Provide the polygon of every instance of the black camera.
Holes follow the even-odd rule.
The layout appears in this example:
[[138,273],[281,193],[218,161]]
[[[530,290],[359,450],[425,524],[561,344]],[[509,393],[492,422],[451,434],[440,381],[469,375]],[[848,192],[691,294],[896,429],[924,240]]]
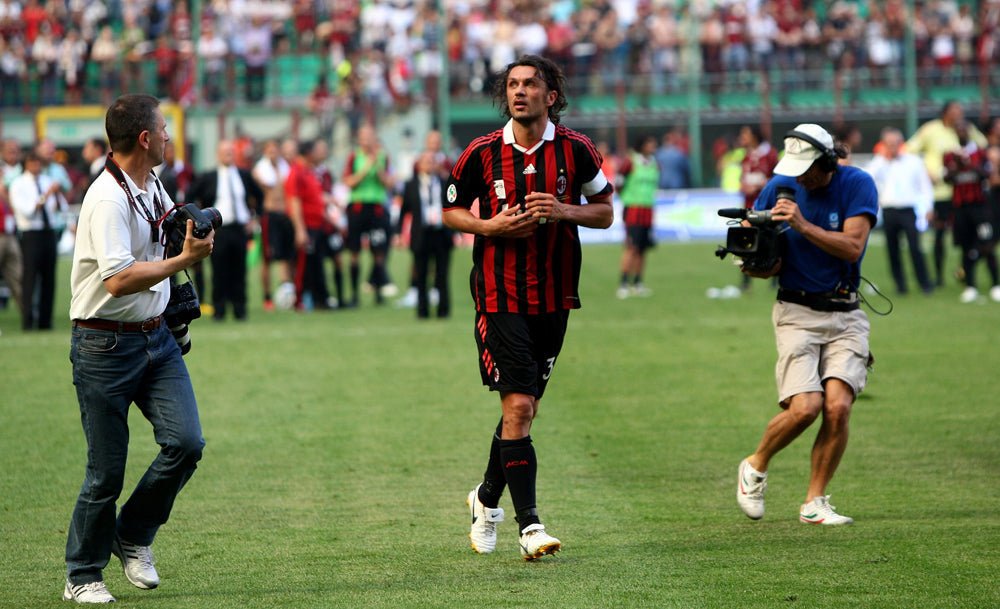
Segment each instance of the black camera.
[[[786,230],[780,227],[780,222],[773,220],[772,210],[750,210],[741,208],[719,209],[718,214],[723,217],[747,221],[751,226],[731,226],[727,232],[726,245],[717,248],[715,255],[722,259],[731,254],[742,259],[743,268],[754,273],[765,273],[771,270],[781,258],[782,246],[781,234]],[[777,191],[777,197],[795,201],[794,189],[779,187]]]
[[[223,219],[216,208],[200,209],[193,205],[178,205],[165,215],[161,224],[166,239],[167,257],[175,256],[181,252],[186,238],[186,222],[189,218],[194,223],[192,233],[196,238],[203,239],[214,229],[220,227]],[[163,315],[169,329],[180,348],[182,355],[186,355],[191,350],[191,339],[188,324],[201,316],[200,302],[193,283],[189,281],[181,284],[176,277],[170,277],[170,297]]]
[[182,355],[186,355],[191,349],[190,331],[188,325],[191,321],[201,316],[201,311],[199,299],[193,283],[189,281],[185,283],[179,283],[175,277],[170,277],[170,284],[171,289],[169,301],[163,315],[168,327],[181,350]]
[[183,246],[186,235],[186,221],[189,219],[193,221],[193,234],[196,238],[203,239],[214,229],[220,228],[222,221],[222,217],[219,211],[214,208],[199,209],[196,205],[182,204],[176,206],[165,215],[161,223],[161,227],[166,238],[166,244],[168,248],[168,257],[178,254],[183,250]]

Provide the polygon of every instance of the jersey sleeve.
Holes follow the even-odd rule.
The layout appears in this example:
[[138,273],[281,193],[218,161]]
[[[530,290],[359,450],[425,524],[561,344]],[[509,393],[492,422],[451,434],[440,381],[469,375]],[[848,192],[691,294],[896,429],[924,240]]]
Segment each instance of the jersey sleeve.
[[575,143],[574,152],[576,160],[579,181],[582,185],[581,192],[586,198],[603,192],[611,185],[602,170],[603,159],[600,153],[589,139]]
[[483,172],[481,156],[477,148],[470,147],[465,150],[453,168],[447,184],[445,211],[456,208],[471,209],[474,201],[480,197],[483,185]]

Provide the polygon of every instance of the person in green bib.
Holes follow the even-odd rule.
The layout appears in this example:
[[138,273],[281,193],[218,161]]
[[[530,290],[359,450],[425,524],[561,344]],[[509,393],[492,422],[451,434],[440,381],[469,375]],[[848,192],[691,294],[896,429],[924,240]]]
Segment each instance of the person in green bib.
[[645,265],[645,255],[647,250],[655,245],[653,230],[653,207],[660,174],[659,166],[654,155],[657,148],[657,139],[650,135],[643,135],[636,143],[633,151],[625,161],[621,169],[624,180],[620,196],[624,206],[624,219],[626,230],[625,248],[621,263],[621,282],[617,292],[617,298],[623,299],[633,296],[647,296],[651,294],[650,290],[643,285],[642,278]]
[[377,304],[383,302],[381,288],[389,282],[386,270],[386,258],[389,246],[390,220],[386,204],[394,184],[387,154],[380,147],[374,127],[362,124],[357,133],[358,146],[351,154],[345,166],[343,182],[351,190],[347,212],[348,226],[347,247],[350,252],[350,277],[352,292],[351,300],[348,306],[357,306],[359,301],[360,255],[363,238],[366,234],[373,261],[372,276]]

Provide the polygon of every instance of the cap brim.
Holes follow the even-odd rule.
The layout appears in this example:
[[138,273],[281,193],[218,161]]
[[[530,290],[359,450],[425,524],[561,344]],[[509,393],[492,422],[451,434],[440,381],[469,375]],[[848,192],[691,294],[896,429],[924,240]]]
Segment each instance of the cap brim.
[[792,158],[787,154],[779,161],[774,170],[775,174],[791,177],[798,177],[807,171],[812,165],[817,158]]

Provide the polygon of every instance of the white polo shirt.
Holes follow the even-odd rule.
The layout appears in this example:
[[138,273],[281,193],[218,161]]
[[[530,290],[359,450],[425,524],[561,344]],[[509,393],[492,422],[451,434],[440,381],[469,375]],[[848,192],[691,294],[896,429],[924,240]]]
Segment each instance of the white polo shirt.
[[[150,225],[146,218],[130,206],[125,192],[109,172],[103,171],[89,188],[84,198],[77,227],[75,248],[71,273],[71,290],[70,319],[91,319],[96,318],[128,322],[138,322],[161,314],[166,307],[170,291],[169,280],[165,279],[154,286],[139,293],[114,298],[106,289],[104,280],[122,271],[138,261],[155,261],[163,259],[164,249],[160,242],[152,242]],[[153,193],[164,197],[163,209],[169,210],[174,204],[165,193],[160,193],[151,174],[143,190],[138,188],[128,174],[123,174],[137,204],[145,206],[151,217],[158,218],[152,199]]]

